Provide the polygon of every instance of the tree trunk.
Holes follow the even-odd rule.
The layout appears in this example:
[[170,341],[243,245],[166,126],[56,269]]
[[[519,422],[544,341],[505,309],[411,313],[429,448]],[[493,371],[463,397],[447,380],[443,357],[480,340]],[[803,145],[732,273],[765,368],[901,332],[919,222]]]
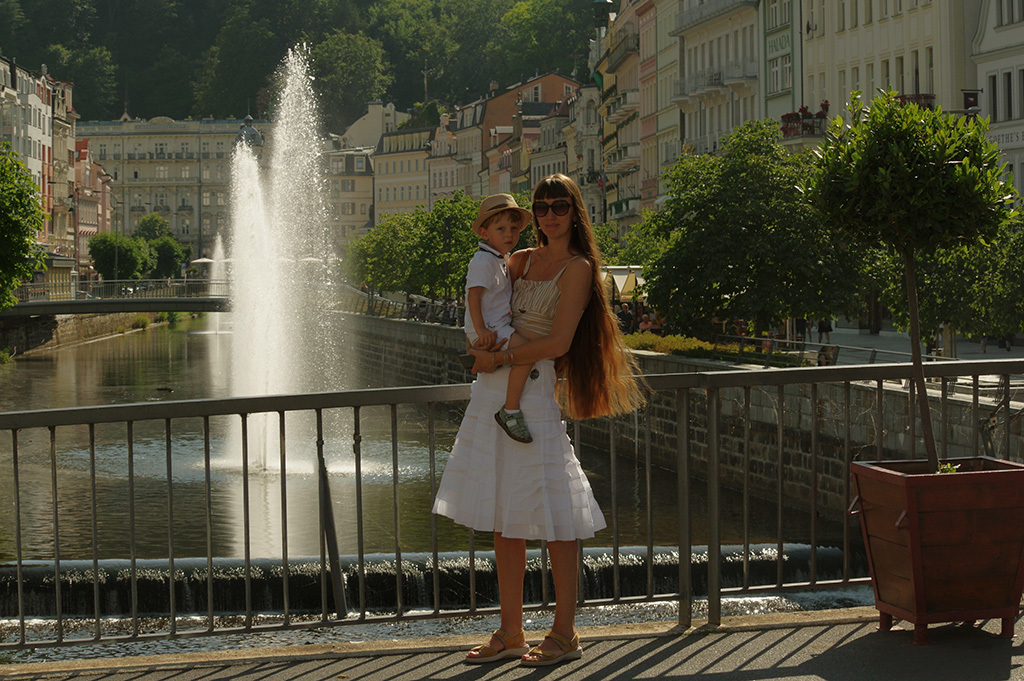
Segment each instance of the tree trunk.
[[905,272],[908,296],[909,330],[911,349],[914,385],[920,410],[921,428],[926,454],[931,472],[938,472],[938,461],[923,368],[921,345],[914,251],[912,247],[907,247],[904,251]]

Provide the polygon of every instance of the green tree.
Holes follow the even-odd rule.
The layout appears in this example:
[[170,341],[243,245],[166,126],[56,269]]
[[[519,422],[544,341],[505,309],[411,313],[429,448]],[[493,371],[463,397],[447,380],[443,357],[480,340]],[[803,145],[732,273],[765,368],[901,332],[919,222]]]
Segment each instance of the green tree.
[[36,240],[37,232],[43,228],[43,217],[38,188],[33,181],[31,173],[12,150],[9,142],[1,142],[0,147],[0,309],[7,309],[18,302],[11,293],[25,280],[31,280],[34,270],[44,267],[44,255]]
[[351,279],[367,286],[373,291],[399,291],[408,290],[409,277],[416,259],[415,254],[410,253],[410,244],[415,242],[416,225],[411,214],[396,213],[383,216],[377,224],[364,235],[349,244],[346,261]]
[[99,120],[112,118],[117,112],[118,99],[117,84],[117,68],[110,52],[106,47],[88,46],[66,47],[60,44],[53,44],[48,47],[45,57],[49,72],[58,79],[74,83],[74,100],[76,109],[84,120]]
[[525,76],[556,71],[582,78],[587,72],[587,60],[589,53],[589,41],[594,37],[592,0],[518,0],[502,17],[496,30],[492,32],[489,48],[492,54],[492,64],[499,80],[506,83],[518,82]]
[[132,236],[148,241],[152,241],[167,236],[173,236],[169,221],[164,218],[158,213],[153,212],[148,214],[139,220],[138,225],[134,231]]
[[342,130],[365,113],[367,102],[382,98],[392,81],[383,49],[379,41],[364,36],[335,31],[312,49],[312,68],[326,124],[330,130]]
[[852,309],[857,285],[856,255],[844,246],[814,212],[797,187],[812,171],[808,156],[789,152],[779,144],[777,122],[748,122],[725,140],[722,155],[683,155],[667,175],[669,196],[662,211],[648,214],[639,234],[664,250],[644,271],[651,306],[665,312],[679,329],[694,333],[704,333],[711,318],[742,319],[757,332],[772,329],[789,317],[806,314],[825,316]]
[[451,198],[442,198],[436,201],[429,212],[417,210],[412,219],[416,224],[414,251],[417,265],[411,273],[408,291],[422,294],[435,299],[459,296],[464,287],[467,267],[480,239],[470,228],[477,215],[479,202],[459,191]]
[[150,246],[142,239],[104,231],[90,238],[88,244],[89,252],[96,270],[106,280],[140,279],[153,268],[153,261]]
[[1013,192],[1003,181],[998,147],[985,138],[986,121],[900,103],[894,91],[873,100],[869,108],[862,103],[859,91],[851,97],[849,127],[839,116],[834,119],[817,154],[817,170],[810,188],[813,201],[834,228],[868,247],[885,247],[902,259],[907,292],[907,310],[915,386],[918,394],[925,450],[932,470],[939,469],[922,364],[917,268],[919,254],[972,245],[994,236],[1000,224],[1012,215]]
[[181,266],[189,257],[189,250],[171,235],[164,235],[148,242],[153,257],[152,262],[153,269],[150,276],[154,278],[168,278],[177,276],[181,270]]
[[285,54],[269,20],[263,17],[254,16],[243,6],[236,6],[222,27],[213,46],[206,52],[198,71],[195,88],[195,115],[221,117],[239,117],[255,104],[257,92],[266,87],[276,66]]

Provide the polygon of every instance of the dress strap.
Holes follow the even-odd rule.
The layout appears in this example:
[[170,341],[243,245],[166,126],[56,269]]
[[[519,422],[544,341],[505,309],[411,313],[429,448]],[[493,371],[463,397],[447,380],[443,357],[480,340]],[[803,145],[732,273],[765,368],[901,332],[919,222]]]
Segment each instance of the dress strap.
[[529,271],[532,260],[532,256],[533,252],[531,249],[527,256],[527,260],[523,270],[519,277],[520,278],[524,277]]
[[555,276],[551,281],[557,281],[571,262],[578,258],[583,257],[582,255],[576,255],[571,258]]

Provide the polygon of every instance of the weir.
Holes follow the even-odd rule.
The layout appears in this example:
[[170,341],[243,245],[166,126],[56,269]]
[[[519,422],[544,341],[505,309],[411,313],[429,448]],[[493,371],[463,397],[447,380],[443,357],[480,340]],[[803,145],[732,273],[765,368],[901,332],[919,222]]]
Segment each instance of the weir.
[[[213,594],[212,611],[222,615],[246,613],[247,609],[261,614],[282,613],[285,609],[284,569],[279,559],[251,560],[247,587],[244,561],[232,559],[214,559],[211,590],[205,558],[185,559],[175,559],[174,613],[199,616],[210,611],[209,593]],[[92,561],[61,561],[61,611],[65,617],[92,617],[98,609],[102,618],[132,615],[132,566],[128,560],[99,560],[95,578]],[[401,575],[402,599],[397,598],[398,582],[394,555],[372,554],[365,556],[363,569],[366,609],[378,613],[393,612],[398,601],[410,609],[434,609],[433,589],[434,571],[432,554],[403,554]],[[649,572],[646,547],[620,547],[617,592],[612,549],[595,547],[582,550],[582,595],[587,601],[647,596]],[[440,586],[438,607],[442,610],[463,610],[470,606],[471,571],[475,569],[476,606],[485,608],[499,603],[493,551],[474,552],[472,570],[470,554],[463,552],[438,553],[437,574]],[[744,563],[743,546],[723,546],[722,583],[725,589],[776,585],[778,576],[777,545],[751,545]],[[319,558],[297,557],[289,561],[287,584],[288,609],[292,615],[320,613],[322,593]],[[169,600],[168,565],[166,560],[137,560],[134,567],[138,616],[164,616],[171,611]],[[33,561],[22,566],[22,603],[26,617],[47,617],[56,612],[53,562]],[[650,572],[653,593],[678,593],[678,549],[656,546]],[[811,547],[804,544],[784,544],[782,582],[808,582],[810,577]],[[529,549],[524,601],[536,604],[554,599],[544,593],[541,549]],[[817,553],[818,580],[826,581],[843,579],[844,557],[840,548],[819,547]],[[0,567],[0,612],[17,613],[19,597],[15,567]],[[696,546],[691,554],[691,593],[700,596],[707,595],[707,548]],[[359,564],[357,556],[343,556],[341,560],[347,603],[360,603]],[[862,553],[851,556],[851,576],[866,576],[868,570]],[[327,579],[328,602],[332,604],[331,579]]]

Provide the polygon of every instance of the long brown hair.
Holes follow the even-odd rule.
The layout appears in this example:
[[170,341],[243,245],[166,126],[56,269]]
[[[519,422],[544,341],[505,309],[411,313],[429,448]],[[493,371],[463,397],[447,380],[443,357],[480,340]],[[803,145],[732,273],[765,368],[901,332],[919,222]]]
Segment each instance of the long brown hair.
[[[580,190],[571,177],[558,173],[541,179],[534,191],[533,200],[565,198],[571,200],[573,216],[569,248],[571,253],[584,255],[590,263],[592,278],[590,297],[578,325],[568,352],[555,362],[559,373],[565,380],[559,382],[558,396],[568,417],[580,419],[625,413],[636,409],[644,400],[637,381],[638,367],[632,354],[623,343],[617,320],[611,310],[601,275],[601,257]],[[536,215],[534,221],[536,239],[541,246],[547,245],[547,237],[538,227]]]

